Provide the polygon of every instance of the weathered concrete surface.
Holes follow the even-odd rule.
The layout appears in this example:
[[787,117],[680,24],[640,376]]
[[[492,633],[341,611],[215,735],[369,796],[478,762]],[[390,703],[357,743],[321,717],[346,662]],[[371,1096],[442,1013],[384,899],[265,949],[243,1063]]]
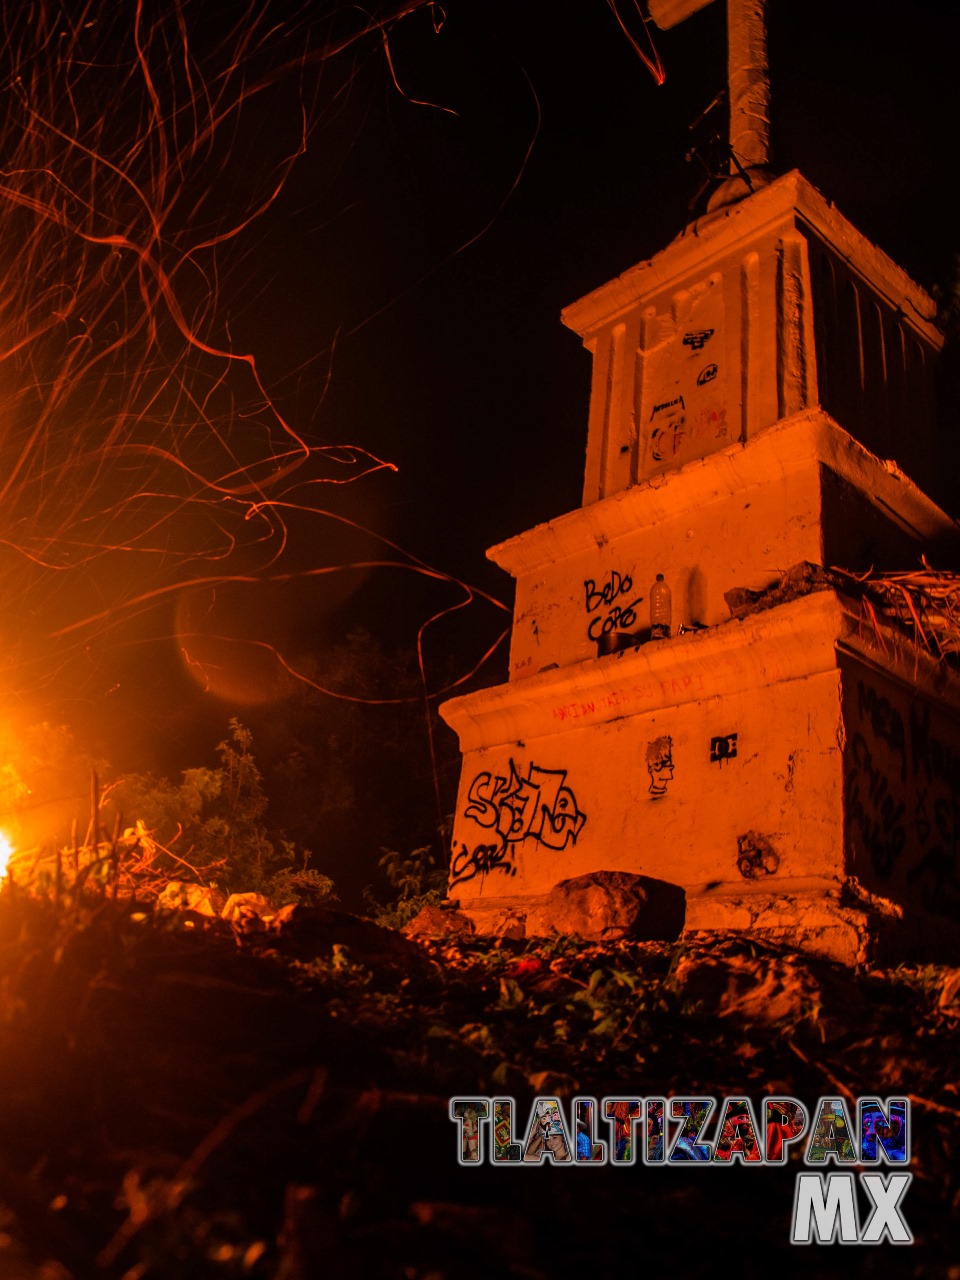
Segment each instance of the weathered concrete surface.
[[575,934],[588,941],[609,941],[627,938],[673,939],[680,935],[684,914],[684,894],[678,887],[654,881],[648,877],[621,872],[598,870],[559,882],[526,914],[525,933],[527,937],[549,936],[554,933]]
[[456,898],[547,893],[557,882],[601,867],[669,881],[691,892],[716,881],[741,885],[740,840],[750,831],[768,839],[779,856],[778,883],[812,875],[828,883],[842,876],[840,705],[834,643],[844,614],[832,593],[820,592],[780,609],[632,651],[470,695],[444,707],[444,715],[460,735],[465,764],[455,818],[449,894]]
[[725,594],[735,589],[763,590],[778,582],[783,571],[803,561],[856,571],[917,565],[923,552],[936,563],[950,563],[960,547],[957,524],[898,470],[868,452],[821,410],[812,410],[780,423],[744,447],[740,443],[532,529],[491,549],[488,555],[517,579],[509,679],[523,680],[554,664],[562,667],[597,657],[599,639],[620,632],[649,632],[649,591],[657,572],[663,572],[672,593],[674,631],[681,624],[718,625],[730,616]]
[[[558,883],[602,868],[670,882],[685,891],[687,929],[748,929],[781,938],[805,931],[823,935],[822,953],[857,962],[868,921],[880,923],[883,934],[927,942],[954,936],[960,923],[960,888],[950,858],[960,783],[960,677],[919,653],[892,627],[867,620],[856,603],[825,587],[783,604],[707,630],[470,695],[443,709],[461,738],[465,766],[456,813],[448,894],[467,912],[510,910],[514,936],[525,896],[540,930],[550,921],[540,901]],[[849,905],[839,903],[840,891],[852,879],[858,887]]]
[[802,951],[851,966],[870,960],[876,922],[866,912],[840,905],[840,892],[828,893],[797,893],[753,895],[705,895],[690,900],[684,936],[695,940],[698,936],[738,932],[781,945],[791,945]]
[[[747,441],[780,420],[820,404],[872,451],[886,457],[895,438],[897,461],[925,488],[936,466],[932,395],[932,358],[941,347],[933,300],[794,170],[745,200],[699,221],[653,259],[636,266],[565,309],[562,320],[579,334],[594,357],[584,494],[586,505],[737,441]],[[910,405],[910,433],[904,435],[899,413]]]
[[[956,864],[960,818],[960,678],[915,653],[903,633],[868,616],[825,575],[808,582],[809,593],[729,621],[729,593],[748,606],[798,562],[857,570],[902,569],[933,553],[945,564],[958,549],[958,526],[924,493],[944,470],[933,414],[933,369],[941,345],[933,301],[795,172],[694,224],[668,248],[566,309],[563,317],[594,356],[583,507],[498,545],[488,555],[517,579],[508,684],[445,703],[440,712],[459,735],[464,762],[454,828],[448,893],[482,929],[517,938],[566,918],[553,886],[602,869],[671,883],[685,894],[687,930],[741,930],[797,943],[852,964],[865,959],[872,944],[907,935],[917,947],[941,945],[960,932],[960,876]],[[660,573],[673,591],[673,627],[694,631],[649,643],[649,590]],[[615,637],[628,633],[638,644],[618,650]]]
[[[517,941],[559,935],[577,936],[585,942],[607,942],[621,939],[670,941],[682,937],[695,942],[744,932],[770,944],[792,946],[804,953],[851,966],[860,965],[877,957],[876,941],[886,922],[877,913],[846,902],[840,887],[779,893],[708,891],[687,897],[679,887],[645,877],[601,871],[563,881],[546,894],[522,897],[461,900],[461,910],[444,913],[469,920],[477,933]],[[744,1011],[760,1003],[762,992],[742,999]]]
[[575,935],[587,942],[609,942],[623,939],[642,940],[674,940],[680,935],[684,921],[684,892],[677,886],[645,876],[616,871],[597,870],[559,882],[546,893],[522,898],[494,899],[489,903],[476,899],[465,900],[465,909],[443,913],[470,920],[478,933],[519,940],[559,935]]

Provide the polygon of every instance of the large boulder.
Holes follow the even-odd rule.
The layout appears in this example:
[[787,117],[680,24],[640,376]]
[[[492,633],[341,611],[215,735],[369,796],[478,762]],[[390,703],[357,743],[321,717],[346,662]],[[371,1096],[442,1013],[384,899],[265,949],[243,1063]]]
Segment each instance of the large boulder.
[[526,937],[549,936],[553,934],[575,934],[587,941],[607,942],[626,938],[667,939],[677,938],[683,925],[685,896],[679,887],[639,875],[617,871],[602,870],[563,880],[526,912]]

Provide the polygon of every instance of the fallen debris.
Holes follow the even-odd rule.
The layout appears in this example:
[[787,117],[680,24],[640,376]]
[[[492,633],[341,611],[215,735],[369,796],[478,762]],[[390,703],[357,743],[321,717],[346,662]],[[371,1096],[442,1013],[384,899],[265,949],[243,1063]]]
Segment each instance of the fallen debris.
[[[916,1107],[908,1220],[918,1240],[909,1258],[916,1277],[947,1277],[958,1255],[960,1021],[957,970],[935,967],[858,970],[741,937],[661,941],[505,940],[465,932],[418,940],[339,910],[290,907],[249,935],[214,917],[185,930],[171,913],[134,911],[120,902],[57,915],[48,904],[0,897],[0,1203],[0,1274],[39,1280],[41,1262],[62,1280],[250,1277],[254,1280],[312,1280],[319,1275],[370,1280],[483,1280],[491,1274],[546,1280],[617,1274],[630,1233],[641,1232],[645,1262],[674,1275],[677,1245],[692,1222],[712,1247],[683,1262],[682,1275],[701,1280],[714,1273],[716,1253],[748,1245],[767,1273],[808,1277],[810,1252],[788,1246],[793,1171],[763,1169],[706,1178],[696,1172],[600,1167],[580,1177],[547,1166],[513,1177],[489,1165],[461,1167],[450,1097],[515,1097],[521,1132],[534,1095],[617,1097],[798,1097],[811,1106],[819,1096],[908,1095]],[[822,1251],[817,1274],[860,1274],[856,1250]],[[749,1181],[750,1223],[744,1227],[744,1189]]]

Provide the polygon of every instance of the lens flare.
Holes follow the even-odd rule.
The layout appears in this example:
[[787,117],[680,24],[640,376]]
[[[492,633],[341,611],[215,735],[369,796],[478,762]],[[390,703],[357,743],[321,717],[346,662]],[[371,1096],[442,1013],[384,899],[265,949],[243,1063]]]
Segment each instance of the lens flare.
[[[189,636],[176,635],[175,606],[183,594],[231,583],[316,583],[320,574],[354,578],[366,560],[382,563],[385,549],[406,578],[411,571],[444,583],[442,614],[477,597],[467,587],[373,536],[351,563],[330,563],[332,534],[345,517],[330,510],[332,493],[394,465],[358,444],[331,444],[320,434],[325,370],[310,374],[318,391],[311,421],[297,424],[268,386],[255,349],[265,330],[256,305],[283,223],[291,173],[316,152],[362,65],[379,55],[390,29],[419,11],[433,13],[431,0],[398,0],[371,17],[365,10],[251,3],[222,26],[195,0],[156,6],[87,0],[68,18],[59,4],[12,5],[0,0],[4,39],[0,52],[0,211],[4,227],[0,258],[0,590],[10,603],[3,626],[4,667],[23,701],[65,690],[89,700],[117,686],[111,665],[119,652],[163,642],[214,668],[220,654],[195,656]],[[287,688],[294,664],[287,663],[277,687]],[[256,681],[240,668],[244,688]],[[267,633],[253,647],[275,644]],[[451,583],[460,599],[449,606]]]

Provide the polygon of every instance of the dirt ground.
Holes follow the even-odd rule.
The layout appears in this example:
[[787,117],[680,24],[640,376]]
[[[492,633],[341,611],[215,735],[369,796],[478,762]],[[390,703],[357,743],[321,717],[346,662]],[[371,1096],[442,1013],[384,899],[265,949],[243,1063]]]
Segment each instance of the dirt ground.
[[[107,903],[57,915],[45,903],[3,900],[0,907],[0,1275],[6,1280],[232,1277],[461,1280],[500,1275],[542,1280],[625,1274],[652,1265],[656,1274],[699,1277],[733,1265],[740,1276],[910,1276],[960,1280],[960,1162],[955,1155],[960,1121],[960,971],[933,966],[858,972],[746,940],[588,945],[567,938],[537,945],[483,940],[417,941],[340,911],[298,908],[282,927],[246,926]],[[522,1131],[534,1096],[558,1095],[564,1106],[577,1095],[748,1097],[758,1110],[765,1094],[792,1095],[812,1110],[820,1097],[906,1097],[911,1101],[910,1185],[900,1207],[916,1241],[910,1246],[798,1247],[788,1243],[801,1149],[786,1166],[460,1165],[451,1097],[514,1097]]]

